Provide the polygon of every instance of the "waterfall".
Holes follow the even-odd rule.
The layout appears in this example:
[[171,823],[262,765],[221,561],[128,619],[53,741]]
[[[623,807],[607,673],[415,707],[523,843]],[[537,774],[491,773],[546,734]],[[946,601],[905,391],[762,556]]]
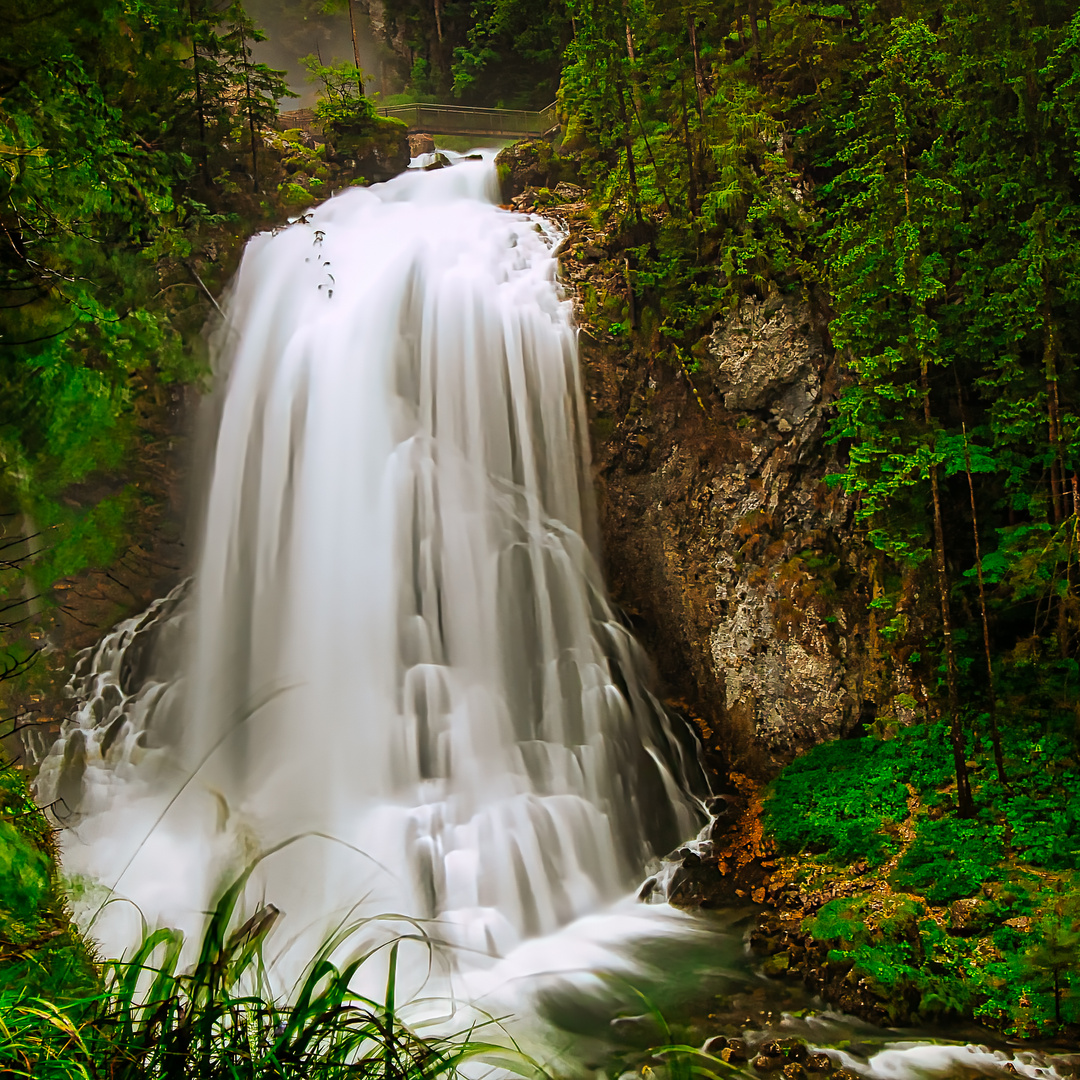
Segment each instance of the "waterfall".
[[643,656],[609,604],[595,558],[586,419],[571,311],[557,284],[557,233],[543,221],[497,208],[494,165],[484,160],[341,193],[286,228],[250,240],[215,339],[217,423],[197,566],[191,585],[116,630],[81,661],[73,682],[80,704],[40,769],[39,794],[64,821],[63,856],[79,915],[109,949],[130,942],[135,918],[192,929],[224,883],[258,855],[284,844],[261,862],[249,888],[284,911],[288,941],[324,934],[345,919],[391,912],[416,920],[467,964],[491,960],[605,908],[639,883],[648,866],[700,827],[694,746],[674,730],[642,678]]

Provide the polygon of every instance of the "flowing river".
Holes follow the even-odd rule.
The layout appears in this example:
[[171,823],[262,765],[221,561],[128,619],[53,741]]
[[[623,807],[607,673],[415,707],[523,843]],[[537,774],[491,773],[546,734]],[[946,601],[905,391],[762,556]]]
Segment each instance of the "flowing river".
[[[285,993],[319,945],[340,927],[377,918],[386,932],[423,932],[402,967],[400,994],[449,994],[499,1010],[542,1011],[562,1034],[562,1060],[582,1064],[619,1039],[650,1038],[647,1022],[611,1027],[632,983],[665,1008],[720,989],[752,996],[765,984],[748,968],[737,913],[705,919],[634,900],[642,880],[703,825],[705,785],[692,735],[670,719],[649,691],[641,651],[611,608],[596,561],[587,429],[571,311],[556,282],[558,233],[543,221],[499,210],[491,161],[463,161],[450,168],[344,192],[284,229],[251,240],[214,339],[216,390],[198,561],[192,582],[107,636],[76,669],[77,710],[41,767],[37,792],[67,825],[60,837],[78,920],[114,955],[139,938],[143,924],[179,926],[193,939],[223,886],[254,863],[244,906],[272,902],[283,915],[268,944],[271,973]],[[880,1049],[883,1033],[864,1034],[873,1050],[848,1063],[879,1076],[951,1075],[955,1052],[976,1072],[1000,1070],[1002,1059],[945,1046]],[[782,1022],[821,1043],[852,1026],[828,1019]]]

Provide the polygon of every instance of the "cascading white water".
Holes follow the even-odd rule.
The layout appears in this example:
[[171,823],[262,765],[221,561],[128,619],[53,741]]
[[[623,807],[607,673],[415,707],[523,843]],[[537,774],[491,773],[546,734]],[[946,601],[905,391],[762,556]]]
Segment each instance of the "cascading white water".
[[[491,165],[468,163],[337,197],[286,230],[251,241],[218,335],[218,427],[196,578],[109,634],[80,660],[72,683],[79,705],[39,770],[38,794],[67,826],[60,836],[77,915],[114,955],[140,935],[139,916],[196,934],[219,889],[257,856],[293,839],[258,865],[244,910],[264,899],[284,910],[278,961],[282,989],[340,921],[391,912],[410,917],[446,947],[435,956],[466,1000],[527,1010],[544,973],[585,972],[585,988],[569,1009],[612,988],[587,973],[606,969],[662,987],[674,973],[623,945],[664,935],[666,961],[687,966],[667,945],[677,938],[698,958],[695,979],[737,963],[739,935],[652,909],[653,919],[625,896],[653,858],[693,835],[700,819],[692,789],[697,768],[640,680],[641,656],[611,610],[587,540],[591,529],[585,422],[569,308],[558,293],[553,234],[542,223],[496,209]],[[837,1062],[878,1080],[984,1074],[1060,1078],[1051,1061],[978,1047],[886,1042],[863,1053],[830,1051]],[[850,1025],[840,1017],[783,1017],[776,1033],[847,1046]],[[426,978],[426,957],[403,991],[415,992]]]
[[[299,838],[261,863],[253,887],[285,912],[293,936],[322,935],[340,919],[389,911],[423,920],[434,935],[472,958],[504,956],[524,940],[551,933],[627,893],[653,859],[694,834],[702,818],[686,784],[697,768],[641,680],[639,651],[610,608],[592,552],[587,435],[569,304],[559,297],[554,233],[543,223],[496,208],[493,165],[467,162],[432,175],[407,175],[380,187],[346,191],[286,229],[251,240],[218,333],[218,424],[200,557],[190,597],[168,607],[168,641],[134,674],[120,670],[138,624],[121,627],[80,673],[83,703],[41,769],[39,792],[71,816],[62,844],[67,872],[88,882],[80,915],[99,912],[103,887],[132,900],[147,921],[192,928],[226,878],[273,845]],[[131,919],[113,906],[97,919],[94,930],[113,949],[131,938]]]

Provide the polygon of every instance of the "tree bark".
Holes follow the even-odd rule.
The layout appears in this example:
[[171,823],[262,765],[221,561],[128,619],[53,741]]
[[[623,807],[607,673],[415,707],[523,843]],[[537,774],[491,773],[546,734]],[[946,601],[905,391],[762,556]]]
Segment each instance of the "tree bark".
[[639,186],[638,185],[636,166],[633,149],[633,142],[626,105],[624,90],[620,84],[617,91],[623,132],[624,147],[627,157],[628,176],[635,217],[639,225],[643,223]]
[[258,172],[257,146],[252,103],[250,80],[250,60],[245,37],[242,27],[240,31],[241,58],[244,68],[245,100],[249,131],[252,168],[253,194],[259,192]]
[[197,42],[197,27],[194,9],[194,0],[189,0],[189,16],[191,21],[192,43],[192,55],[194,86],[200,138],[200,158],[201,170],[204,181],[208,186],[211,182],[208,164],[208,151],[206,133],[205,109],[198,64],[199,56]]
[[688,120],[688,108],[684,76],[680,75],[680,82],[684,141],[687,159],[688,173],[688,201],[692,219],[700,213],[698,195],[695,158]]
[[636,61],[636,53],[629,18],[627,0],[622,0],[622,9],[626,40],[627,54],[629,59],[632,63]]
[[761,64],[761,46],[758,22],[757,0],[748,0],[748,17],[750,24],[751,35],[753,44],[755,67],[759,68]]
[[981,549],[975,495],[965,420],[963,416],[963,405],[960,401],[961,420],[964,444],[965,468],[968,482],[976,560],[977,583],[988,683],[988,714],[997,776],[1002,785],[1008,786],[996,709],[996,691],[981,554]]
[[704,111],[704,102],[706,91],[704,73],[697,36],[696,23],[693,13],[688,11],[687,16],[688,33],[694,60],[695,84],[696,88],[699,119],[703,119]]
[[[949,582],[946,560],[937,466],[933,464],[928,471],[931,484],[934,531],[934,558],[942,621],[942,629],[945,651],[948,700],[950,715],[950,737],[957,783],[958,814],[962,819],[974,816],[974,807],[966,759],[964,735],[960,714],[958,676],[953,639]],[[928,361],[924,356],[920,363],[920,381],[923,397],[924,420],[928,431],[933,426],[929,400]]]
[[1060,445],[1060,406],[1058,396],[1053,326],[1047,311],[1045,318],[1044,365],[1047,395],[1047,407],[1048,437],[1054,453],[1054,458],[1051,464],[1050,479],[1052,512],[1055,524],[1060,524],[1063,519],[1063,474]]
[[660,189],[666,210],[670,218],[675,216],[668,194],[667,189],[652,150],[651,144],[641,118],[636,92],[631,94],[631,101],[638,127],[642,134],[648,156],[653,168],[656,182]]
[[354,7],[355,0],[347,0],[354,57],[354,62],[357,73],[357,82],[360,96],[364,97],[364,87],[362,78],[360,74],[361,68]]

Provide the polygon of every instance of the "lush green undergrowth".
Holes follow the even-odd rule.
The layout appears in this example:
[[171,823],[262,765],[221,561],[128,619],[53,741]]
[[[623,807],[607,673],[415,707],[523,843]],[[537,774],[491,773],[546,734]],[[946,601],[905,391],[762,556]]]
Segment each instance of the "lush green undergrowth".
[[895,1020],[969,1015],[1011,1032],[1030,1035],[1080,1022],[1080,788],[1072,714],[1064,712],[1011,717],[1003,737],[1008,786],[997,781],[989,746],[976,745],[974,818],[964,819],[955,814],[955,784],[944,723],[910,726],[887,741],[867,736],[818,746],[790,765],[774,783],[765,808],[766,827],[781,855],[792,858],[794,880],[811,893],[829,882],[847,881],[849,894],[828,901],[804,922],[804,930],[832,947],[827,960],[865,978]]
[[41,997],[64,1004],[93,992],[98,984],[98,976],[90,955],[69,921],[53,855],[51,830],[45,818],[33,802],[23,774],[9,765],[0,771],[0,1000]]

